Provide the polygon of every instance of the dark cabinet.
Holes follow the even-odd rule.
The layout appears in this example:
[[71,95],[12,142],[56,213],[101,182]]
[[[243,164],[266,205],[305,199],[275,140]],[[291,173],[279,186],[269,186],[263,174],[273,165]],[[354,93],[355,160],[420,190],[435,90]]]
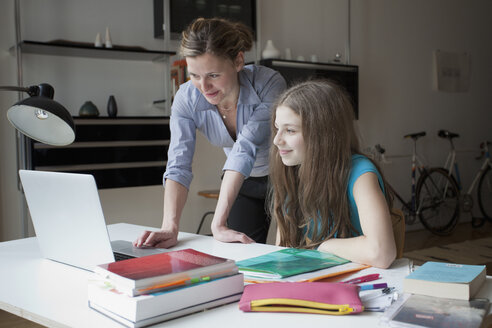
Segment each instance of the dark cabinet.
[[99,189],[156,185],[162,184],[162,178],[167,162],[167,152],[170,138],[169,117],[131,117],[109,118],[104,117],[92,118],[75,117],[76,139],[73,144],[62,147],[49,146],[36,142],[32,143],[32,167],[37,170],[56,171],[93,174]]
[[358,102],[358,75],[359,73],[358,66],[352,65],[335,64],[327,63],[316,63],[275,59],[260,60],[260,64],[274,69],[280,73],[286,80],[289,86],[297,82],[301,82],[310,78],[324,78],[332,80],[341,86],[346,89],[352,101],[356,119],[358,118],[359,109]]

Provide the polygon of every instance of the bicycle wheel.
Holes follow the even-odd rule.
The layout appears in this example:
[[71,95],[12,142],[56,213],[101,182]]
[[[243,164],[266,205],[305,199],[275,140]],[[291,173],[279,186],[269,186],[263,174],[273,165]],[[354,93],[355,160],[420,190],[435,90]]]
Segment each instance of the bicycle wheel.
[[490,165],[481,176],[479,181],[477,194],[478,196],[478,200],[479,206],[484,217],[490,220],[492,219],[492,171]]
[[432,168],[421,176],[418,181],[416,193],[417,203],[417,212],[420,220],[426,229],[437,235],[445,235],[450,234],[457,224],[459,216],[459,191],[456,182],[448,176],[447,171],[441,168]]

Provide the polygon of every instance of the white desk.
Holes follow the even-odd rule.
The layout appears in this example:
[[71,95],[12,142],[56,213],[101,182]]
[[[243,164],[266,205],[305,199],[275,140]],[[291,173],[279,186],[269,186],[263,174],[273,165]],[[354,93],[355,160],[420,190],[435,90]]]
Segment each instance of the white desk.
[[[89,308],[87,304],[87,280],[89,272],[42,258],[36,238],[27,238],[18,240],[0,243],[0,308],[29,320],[51,327],[122,327],[119,324]],[[328,326],[335,327],[378,327],[380,314],[364,312],[358,315],[340,316],[332,316],[304,314],[260,313],[244,313],[238,309],[237,302],[228,305],[179,318],[156,325],[156,327],[231,327],[280,327],[284,328],[291,327],[299,328],[308,325],[314,327]],[[259,244],[229,244],[219,242],[210,237],[181,232],[178,237],[179,243],[174,249],[192,248],[219,256],[239,260],[267,253],[277,249],[275,246]],[[109,225],[109,231],[111,239],[133,240],[145,227],[126,224]],[[479,296],[492,298],[492,279],[488,277],[487,284],[481,291]]]

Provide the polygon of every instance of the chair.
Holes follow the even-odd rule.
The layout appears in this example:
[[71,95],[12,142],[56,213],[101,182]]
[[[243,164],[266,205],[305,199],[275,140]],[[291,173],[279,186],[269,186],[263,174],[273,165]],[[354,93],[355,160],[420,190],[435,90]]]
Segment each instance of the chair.
[[394,236],[397,252],[396,259],[403,257],[404,246],[405,238],[405,217],[403,212],[401,209],[393,208],[390,211],[392,221],[392,225]]
[[[203,190],[198,192],[198,195],[206,198],[215,199],[217,200],[219,196],[219,190]],[[213,215],[214,213],[214,211],[209,211],[205,212],[200,221],[196,234],[199,234],[205,219],[208,215]]]

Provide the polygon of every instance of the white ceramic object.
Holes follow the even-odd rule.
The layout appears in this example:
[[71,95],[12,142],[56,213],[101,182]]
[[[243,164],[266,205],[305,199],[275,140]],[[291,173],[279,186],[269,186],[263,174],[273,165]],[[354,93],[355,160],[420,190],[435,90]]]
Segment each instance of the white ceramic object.
[[103,46],[101,37],[100,33],[97,33],[94,44],[95,47],[101,47]]
[[262,53],[262,58],[265,59],[275,58],[279,58],[280,54],[279,50],[273,45],[273,41],[268,39],[265,47]]
[[338,63],[341,62],[341,54],[337,52],[335,55],[335,57],[333,61]]
[[109,29],[109,27],[106,27],[105,42],[105,47],[108,48],[112,48],[112,43],[110,34]]
[[291,50],[290,48],[286,48],[285,51],[285,59],[287,60],[291,60],[292,58]]

